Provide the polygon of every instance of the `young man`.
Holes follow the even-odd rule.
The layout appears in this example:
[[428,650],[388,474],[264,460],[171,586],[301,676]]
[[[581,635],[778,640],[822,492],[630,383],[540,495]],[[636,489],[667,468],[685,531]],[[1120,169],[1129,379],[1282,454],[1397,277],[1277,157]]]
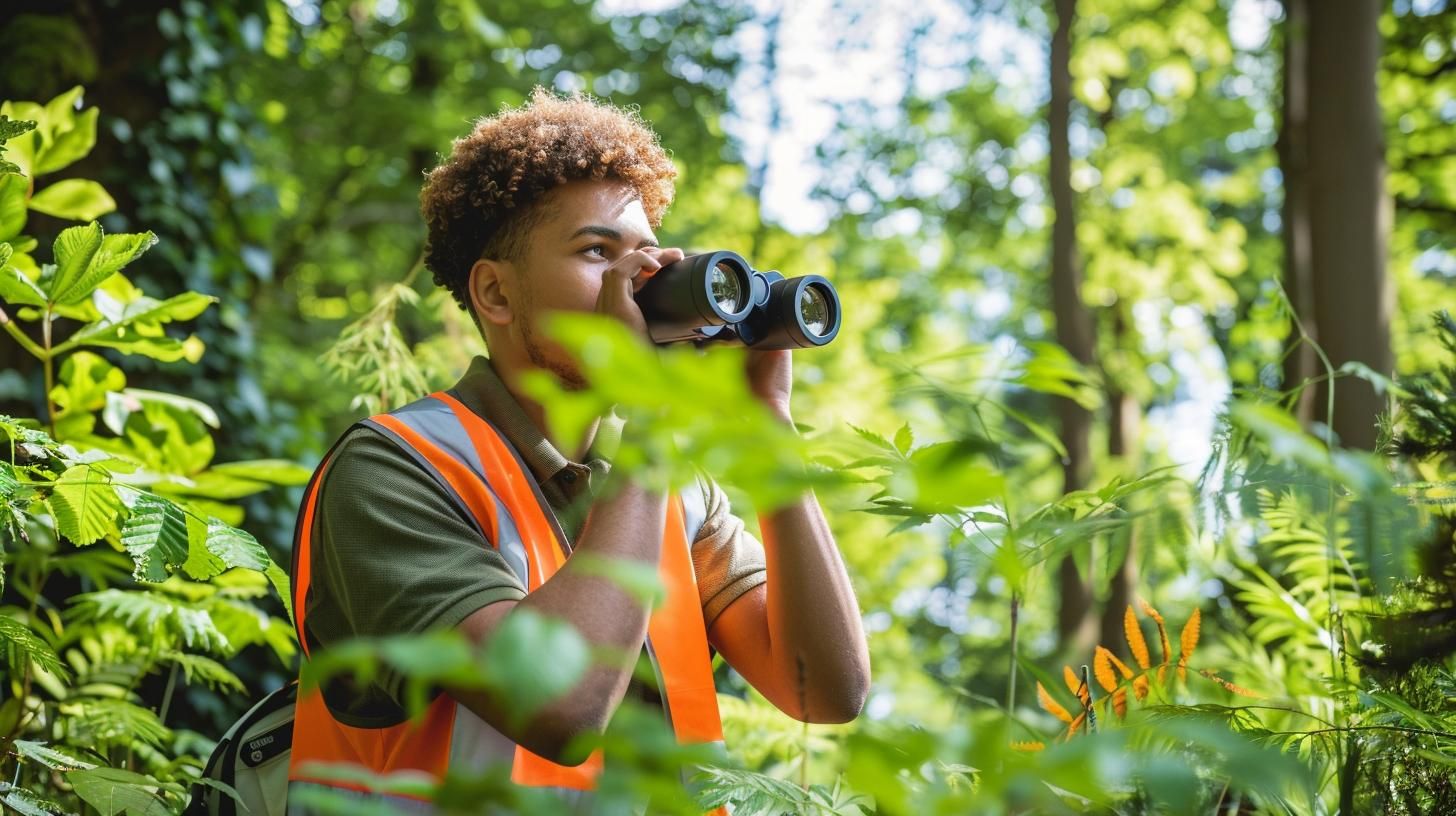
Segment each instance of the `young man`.
[[[299,703],[291,780],[310,781],[300,767],[309,760],[360,762],[373,770],[469,771],[496,762],[510,764],[513,783],[557,789],[580,801],[601,763],[578,750],[579,736],[602,731],[627,692],[635,658],[647,643],[660,683],[642,694],[660,699],[678,737],[689,742],[722,739],[710,669],[710,645],[782,711],[805,722],[844,723],[860,712],[869,682],[868,654],[852,587],[823,514],[812,493],[760,517],[764,545],[746,532],[716,484],[706,478],[677,497],[654,493],[613,472],[608,457],[621,428],[611,419],[598,420],[582,450],[562,451],[548,433],[544,407],[520,390],[521,374],[546,369],[570,386],[584,383],[575,361],[538,330],[544,316],[555,311],[598,312],[620,320],[646,339],[645,320],[632,295],[661,267],[683,257],[681,249],[659,247],[653,233],[673,196],[675,168],[639,117],[584,98],[560,99],[538,89],[526,106],[481,120],[429,176],[422,193],[429,269],[480,325],[491,358],[477,358],[456,387],[355,426],[321,464],[301,518],[295,579],[302,636],[309,652],[352,637],[389,635],[452,627],[481,644],[511,616],[526,610],[570,623],[602,654],[622,654],[621,660],[593,665],[571,691],[523,721],[489,693],[453,688],[436,700],[423,725],[410,732],[401,703],[401,679],[387,672],[368,686],[331,684],[313,704]],[[655,565],[668,587],[666,609],[649,609],[569,552]],[[754,392],[779,420],[790,424],[791,353],[750,350],[745,371]],[[397,759],[437,749],[443,740],[447,754],[401,763]],[[548,667],[554,658],[544,646],[535,658]]]

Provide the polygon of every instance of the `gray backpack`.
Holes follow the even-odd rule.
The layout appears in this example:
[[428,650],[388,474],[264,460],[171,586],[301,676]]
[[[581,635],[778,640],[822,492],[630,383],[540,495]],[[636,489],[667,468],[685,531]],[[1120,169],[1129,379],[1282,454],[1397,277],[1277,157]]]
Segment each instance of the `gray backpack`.
[[192,787],[192,796],[183,816],[238,816],[240,802],[247,816],[284,816],[287,809],[288,777],[297,690],[297,682],[291,682],[262,699],[237,720],[217,744],[202,773],[203,778],[228,785],[238,793],[238,801],[222,789],[199,782]]

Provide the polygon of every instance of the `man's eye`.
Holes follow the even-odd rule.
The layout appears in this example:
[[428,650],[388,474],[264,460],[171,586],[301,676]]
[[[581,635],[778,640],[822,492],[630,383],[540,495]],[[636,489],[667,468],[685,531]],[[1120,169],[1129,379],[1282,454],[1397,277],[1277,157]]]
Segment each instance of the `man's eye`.
[[589,254],[594,253],[599,257],[605,257],[606,253],[606,248],[602,245],[593,245],[586,248],[582,251]]

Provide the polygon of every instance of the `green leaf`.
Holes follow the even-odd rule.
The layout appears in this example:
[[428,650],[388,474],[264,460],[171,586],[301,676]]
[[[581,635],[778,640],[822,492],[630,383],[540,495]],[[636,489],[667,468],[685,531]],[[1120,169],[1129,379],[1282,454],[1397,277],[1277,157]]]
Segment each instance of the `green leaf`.
[[12,304],[42,307],[46,304],[46,293],[28,276],[21,270],[13,266],[0,267],[0,298]]
[[262,572],[272,563],[265,549],[251,534],[226,524],[213,517],[208,523],[206,543],[206,548],[229,568],[240,567]]
[[99,224],[94,221],[84,226],[67,228],[60,233],[53,244],[55,264],[54,273],[47,278],[44,274],[39,283],[46,292],[48,300],[58,302],[64,300],[66,295],[86,274],[102,245],[103,231]]
[[164,402],[147,402],[142,404],[141,410],[129,414],[124,429],[124,438],[131,448],[134,456],[154,472],[189,476],[202,471],[208,466],[215,452],[214,440],[202,421],[192,413]]
[[127,816],[171,816],[172,810],[157,792],[160,783],[151,777],[125,770],[110,768],[96,768],[88,770],[70,772],[66,777],[78,796],[105,816],[123,813]]
[[121,542],[135,563],[134,577],[140,580],[159,582],[168,578],[168,569],[180,566],[187,560],[189,553],[186,516],[175,503],[150,494],[140,494],[132,508],[131,514],[121,529]]
[[99,355],[86,351],[81,351],[68,357],[61,366],[60,383],[51,391],[51,398],[64,414],[75,412],[94,412],[105,407],[107,394],[124,389],[126,382],[125,374]]
[[63,168],[86,156],[95,147],[99,109],[93,107],[72,116],[69,127],[54,130],[51,143],[42,150],[35,171],[36,175],[54,172]]
[[110,480],[110,474],[103,468],[88,463],[69,467],[59,478],[53,488],[49,503],[59,532],[75,544],[82,546],[92,544],[117,530],[117,517],[125,508]]
[[56,217],[71,220],[89,221],[116,210],[116,202],[100,183],[85,179],[66,179],[52,184],[31,197],[29,204],[31,210]]
[[59,805],[26,790],[12,786],[7,782],[0,781],[0,802],[13,809],[22,816],[51,816],[65,813],[64,809]]
[[125,305],[117,319],[103,321],[84,327],[57,349],[63,351],[75,346],[100,346],[113,348],[128,354],[141,354],[166,362],[174,362],[187,356],[188,350],[184,342],[165,336],[162,325],[173,321],[193,319],[217,299],[197,292],[188,292],[160,302],[148,297],[141,297]]
[[291,461],[276,459],[264,460],[249,460],[230,462],[213,466],[210,470],[216,473],[280,485],[305,485],[312,475],[312,469]]
[[84,761],[52,748],[43,743],[24,740],[15,740],[12,744],[14,752],[24,759],[38,762],[53,770],[70,771],[95,768],[95,764]]
[[188,684],[199,680],[213,690],[226,690],[245,693],[246,688],[242,681],[222,664],[206,656],[165,649],[159,656],[160,660],[173,664],[182,669]]
[[289,575],[277,564],[271,562],[266,569],[265,574],[273,586],[284,606],[290,622],[294,621],[293,600]]
[[142,233],[104,235],[100,248],[81,278],[64,293],[56,292],[55,296],[58,303],[65,305],[82,304],[104,282],[143,254],[159,241],[151,231]]
[[28,182],[23,176],[11,174],[0,175],[0,240],[9,240],[19,235],[28,218],[27,198],[29,189]]
[[125,396],[132,397],[143,403],[150,402],[162,403],[191,414],[195,416],[208,426],[216,429],[221,427],[220,421],[215,411],[205,403],[180,395],[137,388],[129,388],[124,391]]
[[4,614],[0,614],[0,642],[4,647],[0,652],[12,668],[19,670],[27,660],[48,672],[64,677],[70,674],[52,647],[38,636],[26,625]]
[[500,691],[506,703],[505,709],[523,723],[542,707],[570,690],[591,665],[589,645],[574,627],[558,619],[544,617],[530,610],[519,607],[504,617],[485,645],[482,655],[483,666],[489,684]]
[[914,444],[914,434],[907,421],[896,433],[894,439],[894,446],[903,454],[908,454]]

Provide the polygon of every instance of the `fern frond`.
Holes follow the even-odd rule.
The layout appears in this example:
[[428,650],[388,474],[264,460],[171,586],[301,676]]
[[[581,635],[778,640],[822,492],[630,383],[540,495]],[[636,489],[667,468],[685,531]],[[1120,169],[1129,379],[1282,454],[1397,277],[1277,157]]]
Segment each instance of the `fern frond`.
[[1110,692],[1114,691],[1119,683],[1117,676],[1114,672],[1110,651],[1106,648],[1098,645],[1094,655],[1093,669],[1095,676],[1105,691]]
[[1194,608],[1180,635],[1180,657],[1178,663],[1178,675],[1180,680],[1186,680],[1186,669],[1188,661],[1196,648],[1200,633],[1201,623],[1201,609]]
[[1167,668],[1171,660],[1171,649],[1164,619],[1158,611],[1144,600],[1139,599],[1145,613],[1154,621],[1159,633],[1163,659],[1159,666],[1158,681],[1160,685],[1165,684]]
[[[1141,669],[1150,669],[1151,663],[1148,648],[1135,613],[1129,603],[1124,618],[1124,630],[1130,648],[1130,652]],[[1143,603],[1145,611],[1152,608]]]
[[1036,683],[1038,701],[1042,708],[1050,713],[1058,719],[1065,723],[1073,723],[1073,716],[1048,693],[1041,683]]
[[1263,699],[1263,695],[1248,689],[1244,688],[1224,679],[1211,670],[1205,669],[1200,669],[1198,673],[1221,686],[1228,691],[1236,695],[1248,697],[1256,699]]
[[1070,666],[1064,665],[1064,669],[1063,678],[1069,690],[1084,706],[1087,704],[1089,693]]

